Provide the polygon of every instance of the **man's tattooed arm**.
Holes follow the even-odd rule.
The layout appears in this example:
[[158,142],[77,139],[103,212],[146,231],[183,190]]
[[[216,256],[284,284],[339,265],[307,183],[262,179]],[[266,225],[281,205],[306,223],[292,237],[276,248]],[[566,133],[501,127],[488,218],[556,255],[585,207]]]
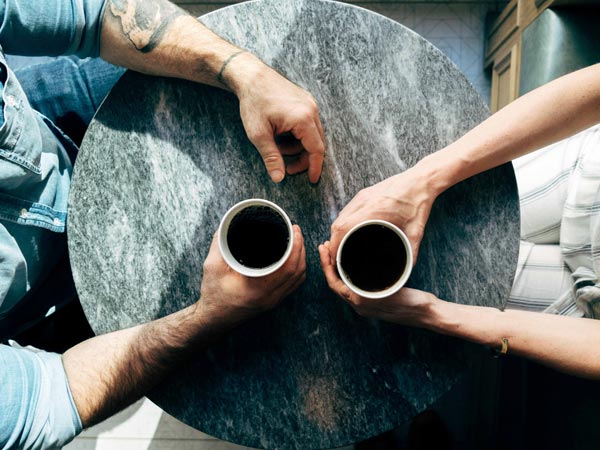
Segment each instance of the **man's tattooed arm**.
[[137,50],[144,53],[148,53],[158,46],[162,40],[167,29],[177,17],[188,14],[175,5],[167,1],[129,0],[110,0],[108,7],[111,15],[120,21],[122,32],[129,40]]
[[[100,55],[109,62],[148,74],[183,78],[236,91],[235,74],[231,69],[224,70],[234,58],[237,65],[242,53],[240,49],[224,40],[205,27],[201,22],[168,0],[107,0],[102,26]],[[244,59],[252,68],[264,66],[257,58],[247,55]]]
[[325,145],[323,131],[316,103],[311,95],[279,74],[254,55],[224,40],[207,28],[202,23],[167,0],[106,0],[102,23],[100,45],[100,56],[109,62],[150,75],[181,78],[230,90],[237,96],[240,102],[240,114],[250,141],[255,145],[263,157],[267,169],[273,181],[281,181],[285,175],[286,168],[279,148],[274,140],[275,134],[292,133],[301,143],[304,149],[298,158],[292,172],[297,173],[308,169],[310,181],[317,182],[322,168]]

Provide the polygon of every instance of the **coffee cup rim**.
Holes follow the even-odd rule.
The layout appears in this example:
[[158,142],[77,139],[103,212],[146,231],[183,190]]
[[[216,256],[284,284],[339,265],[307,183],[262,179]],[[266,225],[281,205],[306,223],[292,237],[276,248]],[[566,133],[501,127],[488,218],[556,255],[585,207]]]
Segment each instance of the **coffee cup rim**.
[[[252,277],[259,277],[266,276],[273,273],[285,264],[291,253],[294,243],[294,234],[291,220],[285,211],[278,205],[268,200],[259,198],[251,198],[234,204],[222,217],[218,230],[218,243],[219,249],[226,263],[235,271],[245,276]],[[279,213],[286,224],[289,235],[288,244],[285,252],[281,258],[276,262],[264,268],[250,268],[239,263],[232,255],[227,243],[227,232],[233,218],[241,211],[252,206],[267,206]]]
[[[377,219],[373,219],[364,221],[354,226],[346,233],[341,242],[336,255],[336,263],[339,275],[342,280],[351,291],[362,297],[373,299],[378,299],[387,297],[392,295],[398,291],[403,287],[410,276],[413,266],[413,254],[411,246],[407,236],[400,228],[388,221]],[[347,240],[355,231],[369,225],[381,225],[395,232],[400,238],[405,248],[407,255],[407,261],[405,269],[399,279],[391,286],[381,291],[366,291],[353,284],[350,279],[346,276],[341,264],[341,258],[342,250]]]

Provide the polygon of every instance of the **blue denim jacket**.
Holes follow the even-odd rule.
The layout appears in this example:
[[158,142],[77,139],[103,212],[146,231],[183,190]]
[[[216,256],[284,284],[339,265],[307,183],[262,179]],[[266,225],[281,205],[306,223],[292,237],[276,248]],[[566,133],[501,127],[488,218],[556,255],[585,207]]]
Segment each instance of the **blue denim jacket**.
[[[100,26],[105,0],[38,0],[34,1],[0,0],[0,64],[6,77],[2,94],[4,122],[0,128],[0,245],[0,320],[20,300],[30,287],[53,266],[52,252],[64,236],[48,236],[37,227],[57,233],[64,233],[72,165],[69,155],[74,155],[77,147],[51,121],[32,109],[13,71],[7,66],[4,53],[31,55],[53,55],[70,53],[82,56],[97,56],[99,52]],[[40,242],[32,248],[30,243],[33,239]]]
[[[83,57],[98,56],[101,20],[104,9],[104,0],[0,0],[0,65],[4,76],[2,94],[4,120],[0,129],[0,319],[7,314],[37,280],[42,278],[53,266],[53,252],[64,237],[68,196],[72,172],[72,160],[77,148],[50,120],[33,110],[13,71],[8,67],[4,54],[43,55],[76,54]],[[35,353],[0,345],[0,448],[53,448],[62,446],[81,431],[81,423],[70,394],[59,354]]]

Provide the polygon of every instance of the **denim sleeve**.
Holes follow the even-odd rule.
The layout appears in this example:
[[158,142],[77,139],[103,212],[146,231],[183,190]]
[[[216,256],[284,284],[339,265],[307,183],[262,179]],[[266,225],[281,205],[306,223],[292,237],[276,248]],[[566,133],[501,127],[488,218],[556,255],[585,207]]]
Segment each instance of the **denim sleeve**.
[[0,446],[1,450],[16,449],[51,449],[60,448],[73,439],[83,429],[71,395],[60,355],[21,348],[15,348],[0,344],[0,411]]
[[106,0],[0,0],[0,44],[5,52],[10,54],[32,56],[51,56],[73,54],[83,57],[99,55],[100,33],[104,8]]

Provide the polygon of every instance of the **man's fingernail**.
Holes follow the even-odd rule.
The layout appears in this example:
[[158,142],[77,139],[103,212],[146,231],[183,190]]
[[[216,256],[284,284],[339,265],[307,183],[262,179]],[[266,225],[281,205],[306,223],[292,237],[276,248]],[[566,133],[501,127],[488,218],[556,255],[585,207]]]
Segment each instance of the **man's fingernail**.
[[273,170],[270,174],[273,181],[275,182],[279,182],[283,179],[284,175],[282,171],[280,170]]

